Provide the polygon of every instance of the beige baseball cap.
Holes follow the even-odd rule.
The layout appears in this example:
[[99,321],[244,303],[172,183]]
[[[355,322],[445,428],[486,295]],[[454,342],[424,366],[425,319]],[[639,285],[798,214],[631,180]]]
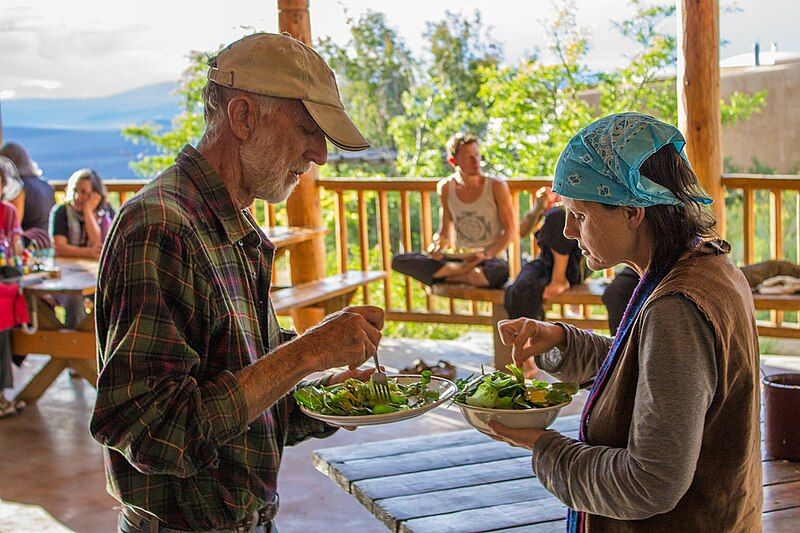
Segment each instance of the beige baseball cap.
[[334,74],[322,57],[309,47],[287,34],[255,33],[234,42],[221,51],[212,63],[208,73],[208,79],[223,86],[263,95],[283,98],[300,99],[316,123],[334,145],[345,150],[358,151],[367,149],[370,145],[346,113],[340,98]]

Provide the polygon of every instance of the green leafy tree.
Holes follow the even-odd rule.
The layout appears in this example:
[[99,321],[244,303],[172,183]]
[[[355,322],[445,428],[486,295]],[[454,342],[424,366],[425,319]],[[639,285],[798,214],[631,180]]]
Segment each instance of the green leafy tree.
[[415,61],[403,40],[394,29],[390,27],[383,13],[367,10],[358,20],[348,19],[350,38],[346,44],[338,45],[329,37],[318,40],[315,48],[337,74],[342,98],[348,112],[374,147],[393,148],[393,141],[388,132],[388,125],[392,117],[402,114],[401,95],[410,89],[414,80]]
[[402,96],[403,113],[392,120],[390,130],[397,148],[397,169],[400,174],[420,176],[439,176],[449,173],[450,169],[443,156],[443,147],[448,137],[457,131],[468,130],[482,136],[485,132],[489,120],[486,107],[479,96],[483,82],[482,72],[487,68],[496,67],[502,58],[502,46],[491,35],[477,11],[471,17],[447,11],[443,20],[427,23],[425,32],[427,61],[414,87]]
[[[589,47],[585,30],[578,25],[574,15],[577,9],[573,0],[564,0],[554,4],[555,16],[546,26],[550,40],[550,49],[556,58],[555,63],[543,64],[536,56],[511,67],[484,69],[485,82],[480,93],[488,109],[492,122],[484,149],[485,157],[492,168],[502,175],[551,175],[559,153],[570,137],[589,122],[611,113],[633,110],[643,110],[669,122],[677,123],[677,98],[674,79],[663,74],[676,63],[676,41],[674,36],[659,30],[663,22],[674,17],[675,7],[670,4],[649,5],[639,0],[632,0],[633,17],[614,25],[621,35],[634,41],[636,47],[626,66],[610,72],[593,73],[585,61]],[[722,120],[726,123],[736,122],[762,110],[766,101],[766,92],[747,95],[737,92],[722,102]]]

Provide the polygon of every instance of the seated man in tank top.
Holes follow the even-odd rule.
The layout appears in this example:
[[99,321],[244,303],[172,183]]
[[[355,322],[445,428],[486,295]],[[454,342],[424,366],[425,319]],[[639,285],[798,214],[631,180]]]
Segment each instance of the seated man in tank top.
[[[407,253],[396,255],[391,262],[393,270],[410,276],[428,285],[440,282],[462,283],[479,287],[500,288],[507,281],[509,273],[506,250],[515,230],[511,194],[507,183],[503,180],[483,175],[481,171],[481,159],[477,138],[470,133],[457,133],[449,139],[446,145],[448,160],[456,172],[438,183],[437,190],[440,202],[440,226],[427,253]],[[466,254],[457,252],[466,250]]]

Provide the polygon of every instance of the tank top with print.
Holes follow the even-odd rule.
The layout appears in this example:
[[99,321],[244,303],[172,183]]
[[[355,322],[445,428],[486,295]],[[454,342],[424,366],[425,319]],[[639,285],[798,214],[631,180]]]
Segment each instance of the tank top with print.
[[448,205],[453,219],[456,232],[456,247],[486,248],[496,241],[505,231],[501,223],[493,189],[495,179],[487,176],[484,180],[484,185],[480,195],[475,201],[467,203],[459,199],[456,193],[456,187],[455,178],[451,178],[448,189]]

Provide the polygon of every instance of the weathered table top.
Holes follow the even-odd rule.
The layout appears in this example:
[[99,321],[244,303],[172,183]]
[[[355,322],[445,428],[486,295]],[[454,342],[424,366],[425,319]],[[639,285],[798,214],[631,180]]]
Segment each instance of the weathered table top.
[[96,289],[98,265],[98,261],[84,259],[60,258],[55,261],[59,271],[58,277],[52,278],[44,278],[41,282],[24,286],[24,292],[29,295],[60,294],[73,294],[87,296],[93,295]]
[[[532,474],[530,452],[495,441],[475,430],[462,431],[317,450],[313,458],[315,466],[358,500],[392,531],[424,533],[502,531],[507,532],[530,532],[565,531],[566,507],[545,490]],[[764,526],[766,531],[796,531],[800,520],[800,463],[764,460]],[[577,436],[578,416],[559,418],[552,428],[573,437]]]

